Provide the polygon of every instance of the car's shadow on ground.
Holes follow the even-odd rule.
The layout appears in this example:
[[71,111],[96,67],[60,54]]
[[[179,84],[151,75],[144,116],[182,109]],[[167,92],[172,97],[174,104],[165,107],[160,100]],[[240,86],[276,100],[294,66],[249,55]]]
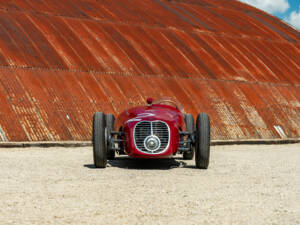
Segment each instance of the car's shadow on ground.
[[[117,158],[114,160],[108,160],[107,167],[114,167],[126,169],[147,170],[168,170],[176,168],[195,168],[195,166],[191,165],[189,165],[184,161],[180,158],[162,159],[135,159],[128,157],[119,157],[121,158]],[[87,164],[83,166],[92,169],[96,169],[94,165],[95,164]]]

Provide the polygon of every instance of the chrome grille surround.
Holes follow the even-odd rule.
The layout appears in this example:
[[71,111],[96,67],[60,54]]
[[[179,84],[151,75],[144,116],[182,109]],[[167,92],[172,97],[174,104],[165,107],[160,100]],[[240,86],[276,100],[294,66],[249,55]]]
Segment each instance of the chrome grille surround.
[[[149,154],[160,154],[167,150],[169,146],[170,142],[170,129],[167,123],[166,123],[162,121],[140,121],[135,125],[133,134],[135,147],[141,152]],[[148,138],[150,138],[151,137],[158,138],[160,142],[159,148],[152,151],[151,150],[147,148],[145,143]]]

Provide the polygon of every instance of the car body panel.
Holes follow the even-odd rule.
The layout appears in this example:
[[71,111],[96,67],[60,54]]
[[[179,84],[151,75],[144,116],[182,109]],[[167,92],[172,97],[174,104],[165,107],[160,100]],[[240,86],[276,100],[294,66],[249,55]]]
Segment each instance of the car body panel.
[[[122,129],[124,136],[124,149],[125,153],[131,157],[136,158],[167,158],[171,157],[176,154],[178,149],[179,145],[180,136],[179,131],[185,129],[185,125],[183,115],[181,111],[177,108],[173,106],[169,105],[161,104],[151,104],[147,106],[141,106],[128,109],[123,112],[117,117],[115,129]],[[135,125],[142,121],[161,121],[166,123],[169,127],[170,134],[169,135],[169,144],[166,150],[162,152],[157,154],[153,154],[142,152],[136,148],[134,137],[134,131]]]

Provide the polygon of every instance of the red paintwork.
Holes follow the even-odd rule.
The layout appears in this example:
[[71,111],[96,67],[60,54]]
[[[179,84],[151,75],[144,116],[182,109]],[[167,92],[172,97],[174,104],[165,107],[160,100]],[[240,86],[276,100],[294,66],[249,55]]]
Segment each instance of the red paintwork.
[[[175,107],[169,105],[159,104],[154,104],[149,106],[143,106],[131,108],[127,110],[120,114],[116,121],[115,129],[120,129],[122,126],[125,137],[125,151],[128,156],[135,158],[167,158],[172,156],[176,154],[179,146],[179,129],[185,129],[183,115],[180,110]],[[134,126],[139,122],[144,121],[154,121],[159,120],[167,123],[170,129],[170,143],[168,149],[162,153],[153,155],[141,152],[135,147],[133,135],[134,130]]]

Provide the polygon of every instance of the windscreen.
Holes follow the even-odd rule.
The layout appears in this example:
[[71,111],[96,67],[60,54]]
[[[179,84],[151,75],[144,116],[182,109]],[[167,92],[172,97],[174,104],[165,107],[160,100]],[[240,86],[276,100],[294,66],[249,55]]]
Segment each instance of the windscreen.
[[184,109],[181,103],[178,102],[176,98],[170,97],[161,97],[163,98],[159,98],[159,99],[154,101],[153,104],[158,104],[169,105],[175,107],[181,111],[183,113],[184,113]]

